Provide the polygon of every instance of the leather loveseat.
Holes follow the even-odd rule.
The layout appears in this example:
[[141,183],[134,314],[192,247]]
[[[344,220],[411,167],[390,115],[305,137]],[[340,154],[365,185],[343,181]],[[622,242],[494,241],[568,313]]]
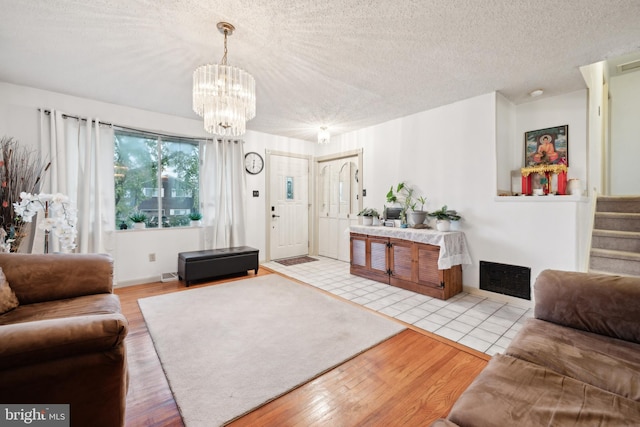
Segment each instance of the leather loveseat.
[[71,426],[120,426],[124,424],[127,386],[127,369],[125,343],[127,320],[122,314],[118,297],[113,292],[113,262],[109,256],[93,254],[40,254],[0,254],[0,266],[8,284],[17,297],[19,305],[0,316],[0,404],[69,404]]
[[512,341],[504,353],[493,356],[488,364],[456,402],[446,419],[435,421],[434,426],[640,426],[640,278],[548,270],[539,275],[534,286],[535,303],[533,319],[529,319]]

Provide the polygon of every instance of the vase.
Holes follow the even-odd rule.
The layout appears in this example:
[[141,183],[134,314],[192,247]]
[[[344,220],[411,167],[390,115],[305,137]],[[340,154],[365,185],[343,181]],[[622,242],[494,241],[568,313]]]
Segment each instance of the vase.
[[44,235],[44,249],[43,253],[46,254],[50,253],[49,252],[49,244],[50,232],[49,230],[45,230]]
[[440,231],[445,232],[450,230],[450,221],[446,220],[437,220],[436,223],[436,227],[438,231]]
[[409,218],[409,223],[412,225],[423,224],[426,219],[427,215],[427,211],[413,211],[408,214]]
[[363,225],[367,226],[371,226],[373,223],[373,217],[369,216],[364,216],[362,217],[363,221]]
[[201,220],[191,220],[190,222],[190,226],[193,227],[200,227],[201,225]]
[[146,223],[142,222],[134,222],[133,225],[133,229],[145,229],[146,227]]
[[582,192],[581,189],[581,185],[579,179],[569,179],[567,187],[567,191],[569,195],[580,196]]

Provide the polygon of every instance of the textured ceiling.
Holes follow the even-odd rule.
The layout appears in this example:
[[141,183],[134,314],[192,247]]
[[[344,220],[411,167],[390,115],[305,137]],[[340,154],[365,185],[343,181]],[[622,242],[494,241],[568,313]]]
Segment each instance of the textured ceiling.
[[546,97],[585,88],[579,66],[640,50],[640,0],[538,0],[534,1],[464,0],[383,1],[333,0],[226,0],[0,0],[0,81],[23,85],[185,117],[199,119],[191,109],[192,72],[199,64],[220,62],[224,40],[215,23],[228,20],[237,30],[229,39],[229,63],[247,70],[255,77],[257,89],[257,117],[247,124],[253,130],[313,141],[320,126],[326,124],[335,135],[496,90],[516,104],[529,101],[529,91],[543,87]]

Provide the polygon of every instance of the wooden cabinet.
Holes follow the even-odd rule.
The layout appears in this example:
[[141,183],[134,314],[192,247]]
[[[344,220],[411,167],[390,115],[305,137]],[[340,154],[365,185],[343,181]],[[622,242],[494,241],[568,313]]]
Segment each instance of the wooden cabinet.
[[352,274],[378,281],[388,281],[388,271],[387,254],[389,239],[353,233],[351,233],[351,265],[350,272]]
[[436,298],[447,299],[462,291],[462,277],[461,266],[457,265],[445,270],[438,269],[438,262],[440,247],[401,239],[373,236],[355,233],[351,233],[351,274],[357,275]]

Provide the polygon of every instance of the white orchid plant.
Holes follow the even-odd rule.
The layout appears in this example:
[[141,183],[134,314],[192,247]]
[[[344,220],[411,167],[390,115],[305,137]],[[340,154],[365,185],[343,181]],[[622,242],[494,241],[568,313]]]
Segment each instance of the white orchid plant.
[[57,237],[60,244],[60,248],[65,251],[72,251],[76,246],[75,242],[77,235],[77,210],[73,207],[70,198],[60,193],[52,194],[39,193],[41,194],[35,194],[20,192],[20,202],[13,203],[14,209],[24,222],[32,222],[33,217],[39,212],[44,212],[44,219],[39,223],[39,228],[46,232],[50,232]]

